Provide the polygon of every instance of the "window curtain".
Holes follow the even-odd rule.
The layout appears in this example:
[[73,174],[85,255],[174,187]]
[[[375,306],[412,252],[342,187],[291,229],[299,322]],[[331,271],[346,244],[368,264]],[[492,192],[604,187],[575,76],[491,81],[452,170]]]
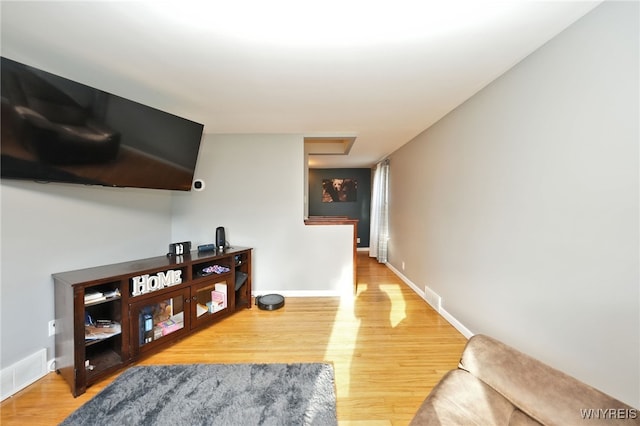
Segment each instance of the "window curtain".
[[389,160],[387,159],[377,164],[374,173],[371,206],[370,245],[370,257],[376,257],[379,263],[387,263],[388,229],[388,198]]

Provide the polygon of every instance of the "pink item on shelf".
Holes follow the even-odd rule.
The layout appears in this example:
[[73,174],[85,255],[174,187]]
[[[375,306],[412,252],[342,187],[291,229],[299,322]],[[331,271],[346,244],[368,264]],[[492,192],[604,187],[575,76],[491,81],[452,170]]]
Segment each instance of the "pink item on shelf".
[[162,335],[164,336],[180,329],[183,328],[183,323],[178,323],[170,319],[157,324],[162,328]]
[[226,293],[224,293],[219,291],[213,290],[211,293],[212,304],[212,308],[213,312],[216,312],[227,307],[227,300]]

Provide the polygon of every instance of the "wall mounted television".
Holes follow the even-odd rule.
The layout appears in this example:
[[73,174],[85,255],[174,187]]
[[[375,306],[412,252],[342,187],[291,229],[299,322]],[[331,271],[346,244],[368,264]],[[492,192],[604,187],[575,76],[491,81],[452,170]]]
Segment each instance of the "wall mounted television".
[[204,126],[195,122],[2,57],[0,66],[1,80],[0,84],[1,104],[0,176],[4,179],[19,179],[43,182],[59,182],[122,187],[130,187],[190,191]]

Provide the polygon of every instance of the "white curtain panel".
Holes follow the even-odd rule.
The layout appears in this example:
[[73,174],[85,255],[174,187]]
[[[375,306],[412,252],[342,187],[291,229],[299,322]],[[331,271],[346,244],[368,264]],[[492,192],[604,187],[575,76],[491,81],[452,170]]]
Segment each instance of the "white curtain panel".
[[389,160],[384,160],[376,165],[376,169],[374,175],[373,189],[371,205],[370,248],[370,257],[376,257],[379,263],[387,263],[388,229],[388,200]]

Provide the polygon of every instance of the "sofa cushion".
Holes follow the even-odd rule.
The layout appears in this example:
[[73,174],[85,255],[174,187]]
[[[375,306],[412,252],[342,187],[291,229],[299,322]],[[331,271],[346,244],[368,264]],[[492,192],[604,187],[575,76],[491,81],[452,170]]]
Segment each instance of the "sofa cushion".
[[[584,413],[588,410],[618,410],[615,417],[624,418],[603,418],[599,419],[609,425],[624,425],[637,424],[638,419],[627,418],[637,414],[633,408],[581,382],[576,379],[498,341],[485,335],[475,335],[467,343],[460,362],[460,367],[475,376],[504,397],[521,410],[542,424],[554,425],[585,424]],[[598,419],[593,419],[588,424],[596,424]],[[626,412],[627,416],[619,415]]]
[[516,407],[494,390],[474,376],[463,370],[454,370],[447,373],[427,397],[410,423],[411,426],[426,425],[470,425],[487,426],[494,425],[531,426],[540,424],[520,411]]

